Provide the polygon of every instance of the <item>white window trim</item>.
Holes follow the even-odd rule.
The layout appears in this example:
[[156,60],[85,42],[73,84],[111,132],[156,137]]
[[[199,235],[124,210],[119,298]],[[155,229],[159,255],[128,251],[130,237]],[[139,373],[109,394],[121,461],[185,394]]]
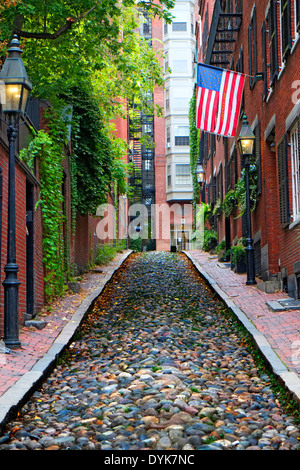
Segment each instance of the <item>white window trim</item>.
[[293,216],[293,225],[300,220],[300,179],[299,156],[299,133],[298,122],[291,130],[290,134],[291,152],[291,159],[292,181],[292,199],[293,203],[292,207],[293,213],[292,218]]

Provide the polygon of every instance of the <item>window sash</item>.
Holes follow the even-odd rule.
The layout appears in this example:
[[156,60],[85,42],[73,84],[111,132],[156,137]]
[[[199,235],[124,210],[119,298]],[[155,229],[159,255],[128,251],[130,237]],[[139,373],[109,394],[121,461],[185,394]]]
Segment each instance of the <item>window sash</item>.
[[298,123],[290,133],[291,153],[291,158],[292,180],[292,189],[293,211],[293,216],[294,220],[300,217],[300,167],[299,144],[299,127]]
[[175,32],[187,31],[187,23],[185,22],[173,22],[172,25],[172,31]]
[[287,149],[288,150],[287,134],[286,133],[284,137],[280,142],[277,149],[278,165],[278,173],[279,195],[280,213],[280,217],[281,223],[283,228],[289,224],[290,219],[289,204],[288,181]]
[[290,0],[281,0],[280,8],[281,16],[281,40],[282,56],[282,60],[285,60],[292,47],[291,22],[291,4]]
[[278,46],[277,23],[277,4],[276,0],[271,0],[269,13],[268,17],[269,35],[269,46],[270,68],[270,86],[272,86],[275,80],[278,75]]

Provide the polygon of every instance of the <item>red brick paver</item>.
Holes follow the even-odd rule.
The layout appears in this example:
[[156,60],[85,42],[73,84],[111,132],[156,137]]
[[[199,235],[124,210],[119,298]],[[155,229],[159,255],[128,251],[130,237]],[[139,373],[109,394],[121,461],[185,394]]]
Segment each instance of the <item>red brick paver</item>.
[[288,295],[282,292],[268,293],[263,292],[256,286],[246,286],[246,274],[236,274],[228,267],[223,263],[218,262],[217,258],[199,250],[187,252],[217,284],[236,306],[240,308],[247,317],[264,336],[283,363],[292,371],[300,375],[300,310],[292,310],[280,312],[274,312],[269,309],[266,302],[281,299],[288,298]]
[[47,322],[47,326],[43,329],[39,330],[34,327],[23,327],[20,332],[19,337],[21,344],[21,348],[12,351],[8,354],[0,353],[0,397],[9,389],[45,355],[64,328],[70,320],[83,301],[98,287],[103,283],[106,276],[116,268],[119,262],[125,253],[117,255],[113,261],[107,266],[101,266],[101,272],[92,271],[82,276],[82,280],[80,284],[81,290],[78,294],[70,293],[56,301],[51,306],[51,311],[42,312],[37,319]]

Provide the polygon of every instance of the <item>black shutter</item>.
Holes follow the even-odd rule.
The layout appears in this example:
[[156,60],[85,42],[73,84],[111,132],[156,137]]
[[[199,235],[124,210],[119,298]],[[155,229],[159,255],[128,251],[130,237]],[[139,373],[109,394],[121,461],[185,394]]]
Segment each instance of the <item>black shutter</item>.
[[281,141],[278,146],[278,172],[279,194],[280,216],[281,223],[283,227],[287,226],[289,223],[290,214],[289,213],[289,205],[288,182],[288,164],[287,160],[288,156],[288,148],[287,133]]
[[296,28],[299,33],[300,31],[300,0],[296,0]]
[[268,68],[267,53],[266,32],[266,25],[265,20],[262,24],[261,32],[262,42],[262,61],[263,81],[263,100],[266,101],[268,94]]
[[278,74],[278,45],[277,22],[277,4],[276,0],[271,0],[270,6],[268,24],[269,22],[269,39],[270,61],[270,85],[272,86]]
[[253,86],[254,79],[253,74],[253,57],[252,50],[253,52],[252,45],[252,37],[253,31],[251,23],[248,27],[248,47],[249,65],[249,73],[250,77],[249,78],[249,84],[251,89]]
[[220,185],[220,199],[222,203],[223,201],[223,167],[221,162],[219,171]]
[[291,23],[291,4],[290,0],[282,0],[281,3],[281,35],[282,53],[283,59],[286,60],[287,56],[289,53],[292,46]]
[[257,68],[257,37],[256,14],[256,10],[254,7],[252,18],[248,28],[248,39],[249,61],[249,67],[250,83],[250,89],[251,87],[252,89],[256,82]]
[[255,139],[254,146],[254,156],[256,161],[257,171],[257,175],[258,179],[257,184],[257,194],[260,195],[262,190],[262,182],[261,161],[261,136],[260,121],[256,126],[254,130]]

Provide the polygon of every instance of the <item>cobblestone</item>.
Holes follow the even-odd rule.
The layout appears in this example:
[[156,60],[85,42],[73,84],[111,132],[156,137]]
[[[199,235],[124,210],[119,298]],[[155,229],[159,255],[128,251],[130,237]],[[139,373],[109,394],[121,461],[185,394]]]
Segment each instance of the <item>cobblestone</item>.
[[67,354],[41,388],[23,408],[18,419],[11,420],[0,442],[0,449],[57,450],[67,449],[82,450],[246,450],[299,450],[300,429],[293,416],[289,416],[272,390],[267,372],[261,375],[242,335],[222,301],[216,299],[185,257],[178,254],[151,252],[132,256],[112,279],[84,322],[80,337],[72,343]]

